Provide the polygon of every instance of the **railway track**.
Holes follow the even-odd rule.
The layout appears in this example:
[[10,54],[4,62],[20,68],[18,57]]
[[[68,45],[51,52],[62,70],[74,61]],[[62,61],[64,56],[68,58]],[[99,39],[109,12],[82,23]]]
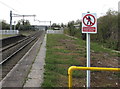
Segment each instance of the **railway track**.
[[10,45],[5,47],[6,48],[0,49],[1,54],[0,52],[0,55],[2,55],[2,60],[0,62],[0,66],[2,66],[2,78],[3,78],[8,74],[6,73],[10,73],[9,72],[16,64],[24,55],[31,47],[37,40],[37,39],[43,35],[45,33],[42,31],[40,31],[36,33],[27,37],[24,39]]

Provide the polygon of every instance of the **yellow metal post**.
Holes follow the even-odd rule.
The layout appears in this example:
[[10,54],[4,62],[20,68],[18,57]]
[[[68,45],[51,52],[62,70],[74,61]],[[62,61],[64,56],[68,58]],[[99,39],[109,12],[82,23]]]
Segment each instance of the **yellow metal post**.
[[72,70],[73,66],[69,68],[68,71],[68,80],[69,82],[68,85],[70,89],[72,86]]
[[71,86],[72,84],[72,74],[70,72],[69,77],[69,81],[68,79],[69,83],[69,88],[73,87]]
[[69,66],[68,73],[68,79],[69,77],[68,82],[68,87],[71,88],[72,88],[72,71],[75,70],[89,70],[102,71],[120,71],[120,68],[110,68],[96,67],[83,67],[71,66],[70,68]]

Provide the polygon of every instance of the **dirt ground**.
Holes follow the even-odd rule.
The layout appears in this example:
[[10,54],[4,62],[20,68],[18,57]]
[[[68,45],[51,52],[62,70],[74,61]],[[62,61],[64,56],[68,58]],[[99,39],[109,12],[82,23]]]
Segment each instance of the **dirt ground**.
[[[119,86],[120,88],[120,85],[118,85],[120,78],[118,78],[118,72],[114,72],[102,71],[91,71],[91,86],[94,87],[117,87]],[[92,49],[91,52],[91,66],[94,67],[116,67],[120,66],[118,64],[118,58],[117,56],[113,56],[108,53],[100,52],[94,52]],[[68,54],[60,53],[58,54],[63,55],[78,55],[78,58],[76,60],[80,61],[80,65],[86,66],[86,56],[79,56],[82,55],[83,54],[84,55],[86,54],[86,50],[85,47],[75,44],[75,41],[74,40],[64,39],[63,40],[59,40],[59,42],[63,45],[58,47],[59,48],[66,49],[71,51],[73,53],[66,53]],[[77,78],[73,78],[74,84],[72,85],[76,87],[80,86],[81,83],[81,87],[85,86],[85,83],[86,79],[84,78],[79,79]],[[81,54],[79,53],[77,53],[77,51],[81,51]]]

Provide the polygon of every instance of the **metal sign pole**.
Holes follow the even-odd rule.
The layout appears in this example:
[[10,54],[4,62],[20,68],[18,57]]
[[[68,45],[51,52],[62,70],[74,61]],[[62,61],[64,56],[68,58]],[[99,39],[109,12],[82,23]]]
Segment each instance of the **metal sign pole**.
[[[90,33],[86,33],[87,35],[87,67],[90,67]],[[90,72],[91,71],[87,70],[87,89],[91,88],[90,87]]]
[[[86,33],[86,38],[87,40],[86,39],[87,53],[87,67],[90,67],[90,34],[93,33],[97,33],[97,18],[96,13],[92,13],[88,12],[89,13],[83,13],[82,16],[83,20],[82,21],[82,33]],[[90,70],[87,70],[87,79],[86,77],[87,82],[86,85],[87,89],[90,89],[90,78],[91,74],[90,76]]]

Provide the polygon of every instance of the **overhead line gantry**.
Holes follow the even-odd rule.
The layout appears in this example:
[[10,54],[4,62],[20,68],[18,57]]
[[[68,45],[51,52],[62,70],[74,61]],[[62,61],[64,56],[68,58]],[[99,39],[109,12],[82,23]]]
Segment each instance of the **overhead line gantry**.
[[12,30],[12,17],[23,17],[23,21],[24,21],[24,17],[34,17],[34,19],[36,15],[25,15],[13,14],[11,10],[10,12],[10,30]]

